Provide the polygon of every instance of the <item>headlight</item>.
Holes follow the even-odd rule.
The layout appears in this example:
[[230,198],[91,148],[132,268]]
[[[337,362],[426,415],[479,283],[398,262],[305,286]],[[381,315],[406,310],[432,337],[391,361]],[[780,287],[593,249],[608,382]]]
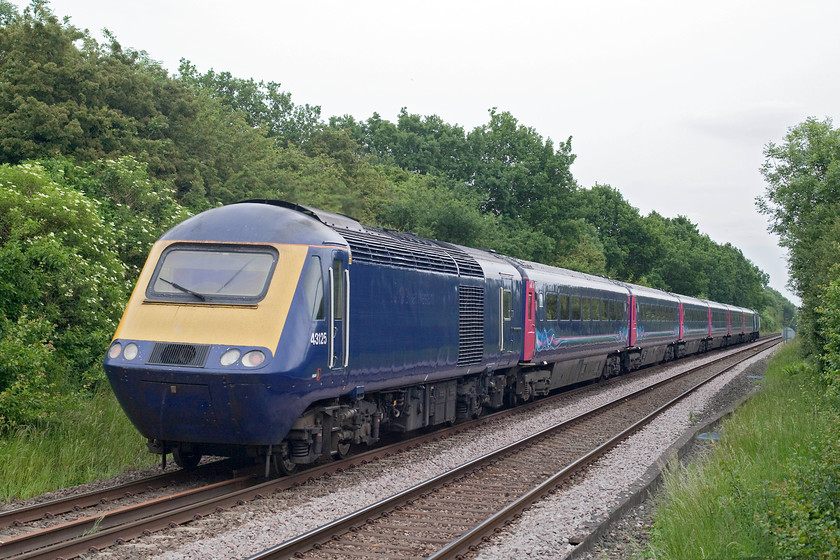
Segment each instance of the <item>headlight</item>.
[[119,357],[121,353],[122,347],[119,342],[115,342],[109,349],[108,354],[108,358],[115,359]]
[[263,352],[259,350],[254,350],[245,354],[242,358],[242,364],[247,367],[255,367],[259,366],[263,364],[265,360],[265,356]]
[[230,349],[221,356],[220,361],[221,366],[230,366],[236,363],[240,356],[242,352],[238,349]]
[[123,352],[123,357],[127,360],[133,360],[138,356],[139,352],[139,347],[134,343],[128,343],[125,348]]

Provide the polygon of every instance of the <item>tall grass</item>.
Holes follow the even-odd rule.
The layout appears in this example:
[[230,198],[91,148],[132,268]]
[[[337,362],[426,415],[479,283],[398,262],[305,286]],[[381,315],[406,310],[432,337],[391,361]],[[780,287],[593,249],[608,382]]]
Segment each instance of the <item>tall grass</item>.
[[0,499],[4,502],[14,499],[32,497],[52,490],[114,476],[128,469],[146,467],[155,462],[154,457],[146,451],[144,440],[123,413],[109,388],[104,388],[92,397],[80,397],[72,400],[74,406],[66,408],[58,419],[53,419],[39,427],[24,427],[0,435]]
[[789,344],[777,353],[768,367],[762,391],[722,425],[722,437],[706,459],[687,466],[671,465],[664,481],[664,491],[656,509],[649,553],[650,558],[674,560],[767,557],[776,557],[785,554],[777,548],[771,517],[775,516],[780,505],[779,490],[785,488],[793,467],[819,460],[822,449],[812,443],[824,440],[834,427],[834,414],[825,414],[831,407],[824,396],[825,390],[818,375],[802,366],[798,345]]

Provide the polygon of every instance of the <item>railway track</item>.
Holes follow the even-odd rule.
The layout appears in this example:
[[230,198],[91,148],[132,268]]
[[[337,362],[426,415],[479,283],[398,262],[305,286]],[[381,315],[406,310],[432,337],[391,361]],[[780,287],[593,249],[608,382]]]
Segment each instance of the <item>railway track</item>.
[[[342,518],[253,556],[247,560],[272,560],[291,557],[319,559],[344,558],[458,558],[539,500],[552,493],[574,473],[603,455],[618,443],[706,383],[755,354],[753,349],[729,358],[694,368],[516,442]],[[775,340],[761,345],[762,350],[779,342]]]
[[[173,527],[233,506],[288,489],[309,480],[314,479],[383,457],[461,432],[506,415],[527,414],[535,408],[552,406],[553,398],[546,398],[516,409],[500,412],[475,421],[359,454],[344,460],[321,465],[294,476],[271,480],[263,479],[260,468],[238,474],[229,469],[227,479],[203,487],[181,492],[103,513],[99,513],[37,529],[11,538],[5,538],[0,545],[0,559],[68,558],[169,527]],[[107,501],[116,500],[127,494],[135,494],[173,484],[196,474],[179,471],[121,486],[17,510],[0,512],[0,526],[23,525],[32,521],[57,516]],[[201,467],[206,471],[224,469],[220,463],[213,466]],[[485,500],[472,493],[458,499],[465,502],[470,495],[477,500]],[[509,496],[513,493],[506,489],[498,491]],[[568,398],[570,393],[562,393],[558,398]],[[731,358],[723,357],[712,363],[717,363]]]

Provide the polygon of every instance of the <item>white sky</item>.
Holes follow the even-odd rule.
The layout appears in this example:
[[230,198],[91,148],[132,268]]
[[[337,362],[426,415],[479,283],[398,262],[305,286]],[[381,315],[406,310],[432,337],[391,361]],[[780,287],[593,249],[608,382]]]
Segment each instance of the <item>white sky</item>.
[[571,170],[580,185],[610,184],[645,215],[653,210],[668,217],[684,214],[719,243],[731,242],[771,277],[770,285],[790,297],[784,253],[767,230],[767,217],[758,214],[753,200],[766,188],[759,172],[766,143],[782,141],[787,129],[809,117],[831,117],[840,125],[840,32],[840,3],[835,0],[760,1],[708,0],[704,2],[592,0],[445,1],[435,0],[280,1],[156,0],[129,2],[110,0],[51,0],[52,11],[99,39],[107,27],[124,46],[146,51],[174,74],[182,57],[191,61],[200,70],[230,71],[236,77],[279,82],[297,104],[321,105],[323,118],[348,114],[364,121],[375,112],[394,123],[401,107],[419,115],[437,115],[468,130],[487,122],[490,107],[511,112],[521,123],[558,142],[570,136],[577,159]]

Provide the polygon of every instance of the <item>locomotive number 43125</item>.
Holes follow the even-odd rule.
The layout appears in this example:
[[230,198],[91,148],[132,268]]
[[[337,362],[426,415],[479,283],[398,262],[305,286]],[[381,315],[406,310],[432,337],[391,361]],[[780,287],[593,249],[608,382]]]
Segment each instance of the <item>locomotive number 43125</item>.
[[311,335],[310,341],[311,345],[327,345],[327,332],[316,332]]

